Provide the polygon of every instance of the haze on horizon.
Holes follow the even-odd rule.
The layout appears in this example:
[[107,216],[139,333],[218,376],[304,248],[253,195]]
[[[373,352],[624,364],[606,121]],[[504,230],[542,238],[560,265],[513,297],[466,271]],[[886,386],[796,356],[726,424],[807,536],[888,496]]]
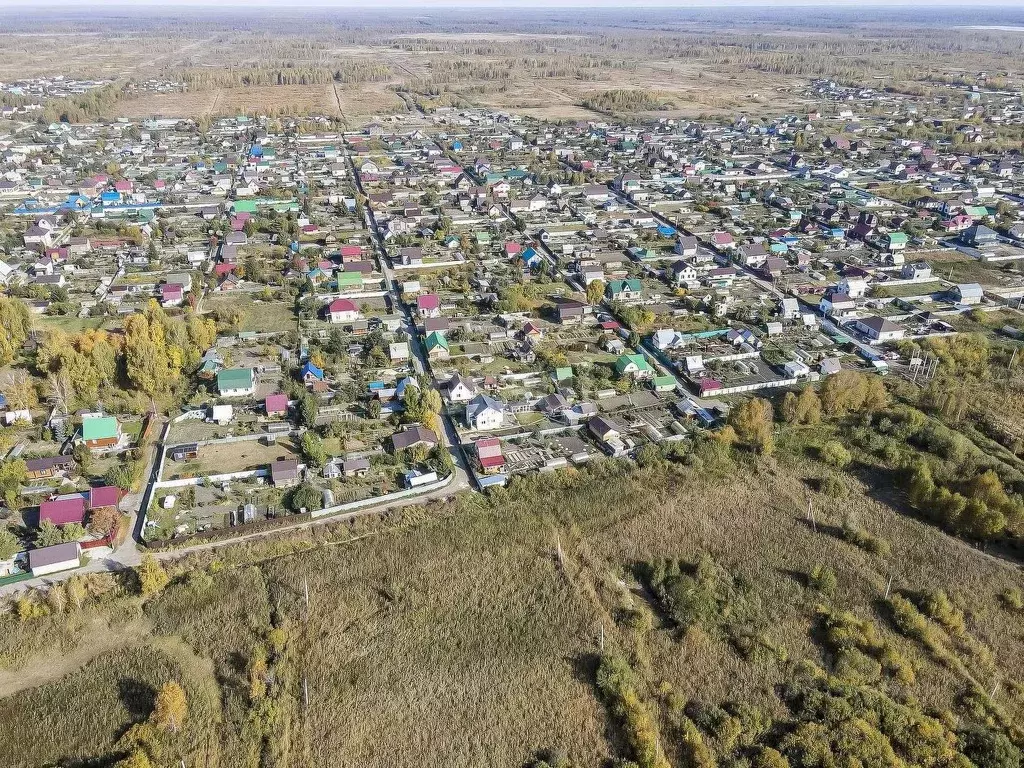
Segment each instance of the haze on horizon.
[[[887,3],[882,0],[832,0],[827,4],[819,0],[711,0],[641,0],[634,2],[619,0],[514,0],[510,3],[503,0],[378,0],[372,8],[407,8],[428,11],[442,11],[446,9],[491,8],[506,10],[518,8],[552,10],[561,8],[598,7],[604,9],[680,9],[695,8],[708,9],[734,7],[771,9],[778,8],[806,7],[834,11],[838,8],[861,9],[868,7],[907,8],[954,7],[1016,9],[1020,8],[1020,0],[900,0],[894,3]],[[129,4],[122,0],[86,0],[72,5],[66,0],[36,0],[32,6],[63,7],[80,11],[84,8],[99,8],[129,12],[136,8],[164,8],[189,7],[215,10],[226,6],[231,7],[347,9],[365,9],[366,5],[356,0],[302,0],[296,3],[283,3],[278,0],[137,0]],[[0,0],[0,8],[21,8],[26,6],[25,0]]]

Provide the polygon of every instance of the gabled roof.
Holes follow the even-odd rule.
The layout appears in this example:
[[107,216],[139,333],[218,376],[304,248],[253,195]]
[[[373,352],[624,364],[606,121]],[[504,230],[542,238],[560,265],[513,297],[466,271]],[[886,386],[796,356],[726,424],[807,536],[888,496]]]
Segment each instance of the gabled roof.
[[439,347],[449,351],[449,344],[444,334],[438,331],[434,331],[426,337],[425,344],[428,351]]
[[475,441],[475,447],[482,467],[486,469],[503,466],[505,462],[502,452],[501,444],[499,438],[483,438]]
[[306,361],[300,370],[300,376],[305,379],[307,375],[312,375],[317,379],[322,380],[324,377],[324,371],[320,368],[309,361]]
[[217,375],[217,381],[218,389],[222,390],[233,389],[247,389],[252,387],[253,383],[253,370],[250,368],[240,368],[238,369],[225,369],[220,371]]
[[288,398],[286,394],[280,393],[276,393],[266,397],[265,402],[265,410],[269,413],[284,411],[286,411],[288,407]]
[[392,443],[395,450],[403,450],[411,446],[421,442],[433,445],[437,445],[438,442],[437,437],[431,430],[419,425],[412,425],[399,432],[392,435]]
[[116,418],[111,416],[103,417],[90,417],[83,419],[82,426],[82,430],[83,440],[95,440],[116,438],[118,434],[118,423]]
[[635,365],[639,371],[651,371],[652,369],[644,356],[640,354],[626,354],[621,356],[616,360],[615,367],[616,372],[623,373],[627,367],[631,364]]
[[103,486],[89,489],[89,509],[94,510],[99,508],[115,506],[118,504],[120,496],[120,489],[114,486]]
[[71,497],[43,502],[40,506],[39,517],[39,522],[49,521],[56,525],[62,525],[82,522],[85,514],[85,500],[84,496],[79,495]]

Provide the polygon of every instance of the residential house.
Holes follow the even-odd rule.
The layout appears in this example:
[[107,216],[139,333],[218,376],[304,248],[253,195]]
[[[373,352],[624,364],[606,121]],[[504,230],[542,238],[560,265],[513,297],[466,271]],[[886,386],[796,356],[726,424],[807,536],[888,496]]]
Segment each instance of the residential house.
[[503,472],[505,467],[505,460],[503,455],[500,439],[491,437],[478,439],[474,444],[482,471],[486,474],[493,474]]
[[238,369],[224,369],[218,372],[216,377],[218,392],[222,397],[243,397],[252,395],[255,391],[256,385],[253,368],[240,368]]
[[966,305],[976,305],[982,303],[984,296],[984,292],[982,286],[977,283],[957,284],[951,291],[952,297],[957,304]]
[[423,294],[417,297],[417,313],[421,318],[432,317],[437,317],[441,315],[440,304],[440,297],[436,294]]
[[456,372],[446,383],[446,390],[449,401],[455,403],[472,401],[478,392],[473,382],[463,377]]
[[331,302],[327,307],[327,313],[331,323],[350,323],[358,320],[361,316],[360,311],[353,301],[343,298],[338,298]]
[[266,397],[264,404],[265,411],[267,416],[273,418],[283,418],[287,416],[289,407],[288,395],[281,393],[276,393]]
[[865,335],[869,339],[880,342],[887,342],[902,339],[905,334],[905,330],[888,319],[876,316],[858,319],[854,324],[858,331]]
[[26,478],[31,480],[52,478],[72,472],[76,469],[76,461],[72,456],[67,455],[29,459],[25,459],[26,469]]
[[28,554],[28,563],[29,569],[34,577],[44,576],[78,567],[81,561],[81,545],[77,542],[68,542],[46,547],[30,550]]
[[424,343],[427,355],[429,359],[447,359],[450,354],[450,348],[448,340],[442,332],[435,331],[430,333],[426,338]]
[[466,406],[465,415],[466,424],[469,428],[479,431],[484,431],[501,428],[504,424],[505,414],[505,404],[485,394],[479,394]]
[[615,365],[615,371],[620,377],[625,376],[630,376],[637,379],[647,379],[652,378],[655,374],[654,370],[642,354],[624,354],[617,359]]
[[626,279],[624,280],[612,280],[607,284],[605,294],[608,299],[612,301],[634,301],[642,299],[642,285],[640,281],[636,279]]
[[82,419],[82,443],[92,451],[96,452],[106,450],[117,446],[121,438],[121,427],[116,417],[92,415]]
[[39,523],[48,522],[61,526],[74,523],[79,524],[83,523],[86,511],[86,498],[80,494],[74,494],[42,502],[39,511]]
[[419,425],[412,425],[392,435],[391,442],[393,452],[397,452],[410,449],[417,446],[423,446],[429,448],[438,445],[438,439],[434,432],[427,428]]
[[286,488],[298,485],[301,481],[301,472],[297,460],[280,460],[272,463],[270,469],[271,481],[274,486],[280,488]]

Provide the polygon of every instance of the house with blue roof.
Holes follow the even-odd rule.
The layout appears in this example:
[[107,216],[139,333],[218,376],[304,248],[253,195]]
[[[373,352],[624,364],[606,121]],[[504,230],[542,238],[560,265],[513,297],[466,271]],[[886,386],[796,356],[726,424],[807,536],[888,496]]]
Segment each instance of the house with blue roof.
[[529,247],[521,252],[520,257],[525,266],[532,269],[540,265],[542,258],[538,252],[533,247]]
[[324,371],[320,368],[309,361],[306,361],[300,370],[299,374],[302,381],[307,382],[320,381],[324,381]]

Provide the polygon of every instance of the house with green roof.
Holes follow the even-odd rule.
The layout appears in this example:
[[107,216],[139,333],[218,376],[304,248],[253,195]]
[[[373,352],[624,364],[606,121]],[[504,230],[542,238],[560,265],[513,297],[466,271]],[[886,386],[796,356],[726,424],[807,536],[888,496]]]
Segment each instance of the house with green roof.
[[573,379],[573,371],[571,366],[566,366],[562,367],[556,367],[554,374],[554,380],[557,382],[561,382],[568,381]]
[[615,365],[615,371],[620,376],[629,376],[639,379],[649,379],[654,377],[654,371],[644,356],[640,354],[624,354],[617,359]]
[[217,375],[217,385],[219,394],[223,397],[241,397],[253,395],[255,391],[255,378],[253,369],[249,368],[223,369]]
[[443,333],[437,331],[433,331],[426,337],[425,344],[428,357],[432,359],[448,359],[450,352],[449,343]]
[[638,300],[642,298],[642,286],[640,280],[636,279],[628,279],[624,280],[615,280],[609,281],[606,287],[606,297],[612,301],[625,301]]
[[677,383],[674,377],[670,375],[661,375],[659,376],[655,376],[651,381],[651,387],[655,392],[664,393],[675,391]]
[[908,242],[908,235],[902,232],[892,232],[887,234],[882,238],[888,252],[904,250],[907,246]]
[[86,447],[93,451],[101,451],[118,445],[122,436],[120,424],[115,416],[97,416],[84,416],[82,423],[82,441]]

